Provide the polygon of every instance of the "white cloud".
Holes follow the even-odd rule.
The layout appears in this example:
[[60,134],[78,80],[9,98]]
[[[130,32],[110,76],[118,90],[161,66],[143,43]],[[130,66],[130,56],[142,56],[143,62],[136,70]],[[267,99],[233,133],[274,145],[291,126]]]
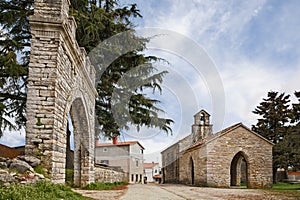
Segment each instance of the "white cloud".
[[20,131],[11,131],[5,130],[3,135],[0,139],[0,143],[10,147],[22,146],[25,145],[25,132],[22,128]]

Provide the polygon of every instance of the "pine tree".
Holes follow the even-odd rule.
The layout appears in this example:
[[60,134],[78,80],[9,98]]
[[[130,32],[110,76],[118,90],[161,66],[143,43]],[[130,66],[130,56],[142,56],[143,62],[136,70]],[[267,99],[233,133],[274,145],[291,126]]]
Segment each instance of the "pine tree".
[[290,107],[289,109],[290,96],[283,93],[279,94],[276,92],[270,91],[272,92],[268,92],[267,98],[262,101],[256,108],[253,113],[258,115],[262,118],[259,118],[257,124],[252,126],[252,130],[256,132],[275,144],[273,148],[273,181],[276,182],[276,172],[278,168],[283,168],[287,169],[288,165],[287,158],[288,157],[287,152],[287,143],[284,139],[288,131],[291,113]]
[[[158,114],[161,110],[155,106],[159,101],[147,97],[143,92],[147,88],[160,91],[160,85],[166,72],[158,72],[153,64],[161,59],[150,56],[146,56],[140,53],[146,48],[147,38],[139,38],[134,35],[134,26],[131,21],[134,17],[141,17],[137,8],[136,4],[121,7],[116,0],[71,0],[71,5],[70,14],[75,17],[78,26],[76,36],[79,45],[85,48],[88,53],[92,50],[102,41],[118,33],[128,31],[128,38],[133,38],[134,43],[127,45],[136,45],[136,49],[116,59],[107,69],[104,73],[97,87],[99,95],[96,104],[96,112],[97,118],[102,130],[107,136],[118,135],[121,129],[128,128],[128,123],[133,123],[138,127],[142,126],[157,127],[167,132],[171,130],[170,125],[173,121],[170,119],[159,118]],[[0,138],[5,128],[16,129],[25,126],[26,118],[25,119],[26,92],[30,47],[30,40],[31,36],[29,22],[29,16],[33,14],[33,0],[5,0],[0,2],[0,25],[1,29],[0,36],[0,128]],[[126,73],[133,72],[138,65],[148,66],[143,69],[138,81],[144,83],[137,88],[125,86],[127,84],[122,84],[120,80]],[[116,89],[120,92],[126,91],[130,98],[129,104],[125,105],[117,94]],[[113,112],[119,114],[124,111],[129,111],[124,113],[127,115],[120,118],[122,122],[116,122]],[[115,49],[108,49],[110,54],[114,54]],[[115,102],[110,101],[115,93]],[[120,105],[116,105],[119,101]]]
[[[143,93],[145,89],[151,89],[161,92],[160,85],[167,71],[158,72],[154,64],[163,60],[153,56],[146,56],[140,53],[146,49],[147,38],[136,37],[130,18],[141,17],[135,3],[121,8],[115,0],[96,1],[86,2],[88,1],[73,0],[71,12],[78,24],[77,35],[79,45],[85,47],[88,53],[96,48],[99,43],[119,33],[124,33],[125,37],[121,39],[126,41],[128,46],[136,46],[135,50],[129,52],[120,56],[111,63],[102,74],[101,78],[97,86],[97,90],[99,95],[96,104],[96,113],[100,128],[108,138],[120,134],[120,130],[127,129],[131,124],[136,125],[138,130],[140,126],[155,127],[167,132],[171,131],[170,125],[173,121],[170,119],[160,118],[158,113],[163,111],[156,106],[160,102],[150,98]],[[111,49],[105,49],[106,53],[103,53],[105,58],[114,54],[116,49],[112,47]],[[104,65],[104,61],[99,65]],[[127,77],[125,81],[124,77]]]
[[29,61],[29,52],[31,33],[30,35],[29,16],[33,14],[33,7],[32,9],[33,0],[4,0],[0,2],[0,28],[1,26],[0,35],[0,138],[3,134],[3,130],[6,129],[14,130],[19,129],[24,126],[26,121],[25,116],[26,94],[27,76],[28,72],[27,72]]

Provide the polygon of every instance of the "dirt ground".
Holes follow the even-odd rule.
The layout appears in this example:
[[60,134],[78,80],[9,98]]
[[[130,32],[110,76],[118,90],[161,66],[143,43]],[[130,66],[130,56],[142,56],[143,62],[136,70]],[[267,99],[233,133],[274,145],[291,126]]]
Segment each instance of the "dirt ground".
[[113,199],[124,200],[212,200],[241,200],[239,199],[248,200],[295,200],[300,199],[299,191],[294,191],[282,193],[283,192],[277,192],[266,190],[242,189],[231,189],[200,187],[192,187],[183,185],[167,184],[156,185],[156,184],[131,184],[127,186],[129,187],[118,188],[118,190],[100,191],[75,190],[85,196],[90,197],[96,200],[109,200]]

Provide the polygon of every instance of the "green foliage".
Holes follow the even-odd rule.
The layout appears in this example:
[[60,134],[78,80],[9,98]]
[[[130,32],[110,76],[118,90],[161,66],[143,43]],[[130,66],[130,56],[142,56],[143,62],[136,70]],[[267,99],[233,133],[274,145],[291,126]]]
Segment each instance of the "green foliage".
[[71,188],[67,186],[60,184],[55,184],[50,182],[40,181],[35,184],[25,185],[13,185],[5,187],[5,186],[0,187],[0,199],[15,200],[22,200],[26,199],[35,200],[59,200],[63,199],[68,200],[73,200],[90,199],[84,197],[80,194],[73,192]]
[[73,186],[74,182],[74,169],[66,169],[66,173],[65,171],[66,177],[66,184],[70,186]]
[[[96,113],[99,124],[99,128],[108,138],[120,134],[120,130],[128,129],[130,125],[135,125],[139,131],[140,126],[155,127],[167,132],[171,132],[170,124],[174,123],[171,119],[159,118],[158,113],[163,111],[157,107],[159,101],[150,98],[143,92],[148,89],[161,92],[161,84],[166,71],[159,72],[155,67],[155,63],[163,60],[153,56],[144,56],[141,52],[145,50],[148,39],[135,36],[133,26],[131,19],[141,16],[135,4],[122,7],[115,0],[97,1],[91,1],[90,4],[86,1],[82,0],[71,0],[72,5],[70,13],[74,16],[78,24],[77,33],[77,39],[80,46],[84,46],[87,52],[95,51],[95,47],[99,48],[98,44],[106,39],[110,38],[118,33],[122,33],[122,38],[100,49],[97,55],[103,55],[104,61],[97,57],[101,61],[97,67],[102,69],[104,65],[102,76],[97,86],[98,97],[96,101]],[[117,48],[120,43],[124,49],[134,49],[122,55],[122,50]],[[111,60],[112,62],[106,63],[106,60]]]
[[34,170],[35,172],[43,175],[47,178],[49,178],[49,174],[48,174],[46,169],[41,165],[37,165],[39,166],[34,167]]
[[273,184],[272,190],[300,190],[300,184],[296,184],[284,183],[275,183],[277,184]]
[[253,130],[266,138],[275,144],[273,148],[273,171],[274,173],[273,178],[276,182],[276,172],[277,168],[283,168],[287,171],[289,167],[293,167],[295,171],[300,169],[300,136],[299,113],[300,93],[295,91],[294,95],[299,99],[297,103],[290,104],[290,96],[284,93],[280,94],[277,92],[268,92],[268,98],[264,99],[260,104],[253,112],[261,117],[258,120],[257,124],[252,126],[252,130]]
[[28,72],[30,39],[31,37],[29,22],[29,17],[33,12],[33,0],[20,0],[6,1],[0,1],[0,80],[0,137],[2,136],[3,130],[7,128],[10,130],[14,129],[19,129],[24,126],[26,121],[25,116],[26,95],[27,77]]
[[94,182],[96,183],[91,183],[83,188],[83,189],[88,190],[110,190],[116,187],[117,186],[122,185],[126,185],[129,183],[125,182],[120,182],[108,183],[98,182]]
[[[129,123],[138,126],[157,127],[166,132],[171,132],[170,124],[174,122],[170,119],[159,118],[157,113],[161,111],[157,106],[158,101],[148,97],[142,92],[146,89],[150,89],[161,91],[160,85],[166,72],[157,72],[153,64],[161,59],[151,56],[146,56],[140,53],[146,49],[147,38],[140,38],[134,35],[134,26],[131,20],[137,17],[141,17],[137,8],[136,4],[133,4],[121,7],[116,0],[107,0],[103,1],[95,0],[71,0],[70,14],[75,17],[78,26],[76,36],[79,45],[85,48],[88,53],[94,49],[100,42],[124,31],[129,31],[122,42],[127,42],[126,46],[135,47],[132,51],[121,56],[112,63],[106,70],[97,86],[99,97],[96,103],[96,111],[97,119],[100,125],[100,129],[109,137],[120,134],[120,130],[128,128]],[[4,129],[19,129],[25,125],[26,120],[25,115],[26,95],[31,33],[30,34],[29,16],[33,14],[33,6],[34,0],[18,0],[6,1],[0,1],[0,25],[1,29],[0,34],[0,138]],[[119,82],[122,76],[129,72],[134,70],[139,64],[144,66],[141,74],[132,74],[140,76],[134,80],[143,83],[136,88],[129,87]],[[117,88],[122,92],[126,91],[131,98],[129,103],[124,104],[120,96],[115,96],[116,101],[112,102],[112,95]],[[105,56],[119,55],[120,51],[112,46],[106,50]],[[121,123],[117,123],[113,115],[113,106],[118,114],[122,110],[121,116],[126,115]],[[42,125],[38,120],[36,125]],[[12,117],[14,121],[9,120]]]

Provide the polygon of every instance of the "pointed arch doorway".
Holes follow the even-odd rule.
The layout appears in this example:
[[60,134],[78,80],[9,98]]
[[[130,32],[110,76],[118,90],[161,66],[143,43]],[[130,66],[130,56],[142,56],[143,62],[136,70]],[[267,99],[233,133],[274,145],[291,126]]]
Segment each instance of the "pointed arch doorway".
[[231,162],[230,169],[230,186],[244,186],[248,187],[248,179],[249,181],[248,174],[249,174],[248,171],[249,164],[247,160],[247,156],[242,152],[238,152],[233,158]]

